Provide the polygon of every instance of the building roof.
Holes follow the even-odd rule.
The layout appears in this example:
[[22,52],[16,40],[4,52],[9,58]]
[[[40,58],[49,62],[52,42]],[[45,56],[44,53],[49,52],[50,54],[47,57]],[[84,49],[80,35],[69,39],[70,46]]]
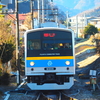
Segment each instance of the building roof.
[[40,25],[36,27],[41,27],[39,26],[44,27],[55,27],[66,28],[66,26],[62,24],[60,24],[53,22],[47,22],[43,23]]
[[[27,16],[27,14],[19,14],[19,20],[25,20]],[[7,15],[9,19],[17,20],[16,19],[16,14],[9,14]]]
[[19,14],[19,20],[25,20],[27,16],[27,14]]

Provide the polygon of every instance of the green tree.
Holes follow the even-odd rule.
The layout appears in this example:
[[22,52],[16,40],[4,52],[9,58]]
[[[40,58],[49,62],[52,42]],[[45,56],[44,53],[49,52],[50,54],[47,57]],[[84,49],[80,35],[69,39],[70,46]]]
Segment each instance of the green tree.
[[31,29],[31,16],[27,16],[24,22],[24,25],[29,29]]
[[67,19],[65,22],[64,20],[64,24],[67,28],[67,25],[68,24],[68,26],[72,26],[71,25],[69,22],[67,23]]
[[[12,33],[11,35],[11,29],[10,24],[11,26],[11,21],[9,20],[5,20],[4,18],[0,18],[0,61],[1,65],[8,62],[8,61],[12,59],[13,55],[13,52],[15,48],[15,37]],[[4,70],[5,68],[5,66],[0,66],[0,70]]]
[[[31,29],[31,20],[32,22],[31,17],[31,13],[29,13],[24,22],[24,26],[29,29]],[[36,18],[38,18],[38,13],[34,11],[33,15],[33,19]]]
[[83,32],[85,35],[93,35],[99,32],[98,31],[98,30],[94,25],[88,24],[85,28]]
[[100,32],[100,28],[98,28],[99,33]]
[[15,48],[15,46],[11,43],[7,42],[9,43],[2,43],[4,44],[0,45],[0,49],[1,61],[2,63],[6,63],[10,60],[11,60],[13,56],[13,52]]

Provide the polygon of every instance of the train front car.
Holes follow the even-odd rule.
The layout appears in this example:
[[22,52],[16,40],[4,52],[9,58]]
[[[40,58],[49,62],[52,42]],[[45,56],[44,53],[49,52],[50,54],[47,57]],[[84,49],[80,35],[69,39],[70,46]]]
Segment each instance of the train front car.
[[27,84],[30,89],[35,90],[58,90],[69,89],[74,83],[75,66],[74,51],[74,35],[73,31],[61,28],[39,28],[41,29],[36,29],[30,30],[25,33],[25,74],[27,77]]

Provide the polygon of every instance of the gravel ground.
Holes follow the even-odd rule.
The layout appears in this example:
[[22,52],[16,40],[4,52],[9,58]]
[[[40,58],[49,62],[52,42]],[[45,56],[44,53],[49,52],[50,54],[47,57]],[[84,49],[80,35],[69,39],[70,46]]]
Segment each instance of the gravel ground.
[[[69,90],[70,92],[69,94],[68,92],[68,96],[75,98],[79,100],[86,100],[84,99],[89,100],[100,100],[100,97],[97,95],[95,95],[97,92],[100,93],[100,90],[97,89],[96,91],[93,91],[93,89],[91,85],[90,84],[90,80],[88,79],[79,79],[79,77],[77,76],[75,76],[75,83],[73,87],[71,89],[66,91],[66,95]],[[75,93],[75,91],[76,91],[76,92]]]
[[[67,95],[67,96],[72,97],[79,100],[100,100],[100,94],[99,96],[100,92],[100,91],[97,87],[96,91],[93,91],[92,86],[90,84],[90,80],[88,79],[81,79],[76,75],[75,74],[74,84],[71,89],[62,91]],[[29,94],[21,93],[10,93],[10,96],[8,100],[34,100],[35,92],[34,90],[34,93]],[[12,84],[9,86],[0,86],[0,92],[2,89],[2,92],[6,92],[11,90],[15,90],[17,87],[17,86]],[[4,96],[0,96],[0,100],[4,100],[5,97],[6,99],[6,95],[2,95]],[[29,88],[25,85],[21,87],[23,88],[27,88],[27,89]]]

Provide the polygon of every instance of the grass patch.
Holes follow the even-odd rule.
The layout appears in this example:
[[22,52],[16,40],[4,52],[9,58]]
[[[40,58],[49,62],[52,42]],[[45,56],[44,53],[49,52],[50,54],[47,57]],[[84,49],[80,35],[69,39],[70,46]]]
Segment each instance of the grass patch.
[[[77,55],[86,51],[89,52],[89,51],[93,50],[96,50],[96,47],[89,47],[85,48],[86,47],[80,49],[79,47],[76,51],[75,49],[76,56]],[[88,51],[86,50],[90,50]]]
[[81,43],[87,41],[89,39],[82,39],[79,41],[75,41],[75,44]]

